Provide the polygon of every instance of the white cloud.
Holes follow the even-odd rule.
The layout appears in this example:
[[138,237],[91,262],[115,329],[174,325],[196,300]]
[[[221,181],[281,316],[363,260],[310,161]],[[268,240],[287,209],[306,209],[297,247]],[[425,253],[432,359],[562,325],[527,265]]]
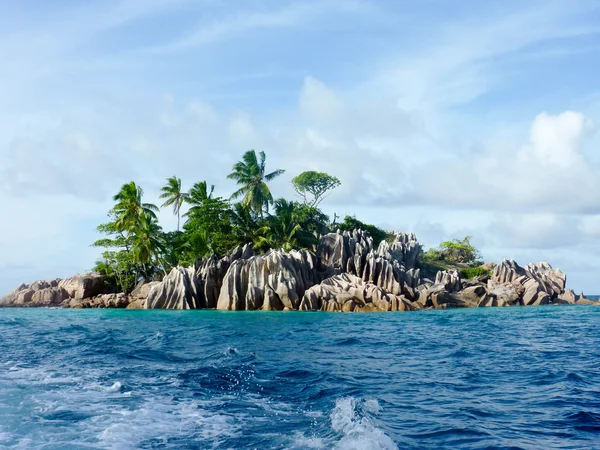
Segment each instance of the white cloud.
[[[524,263],[545,258],[573,272],[575,282],[592,286],[600,228],[600,158],[594,152],[593,124],[600,116],[577,102],[533,98],[518,88],[518,77],[531,66],[510,66],[523,52],[534,53],[559,46],[563,54],[577,47],[570,39],[591,37],[599,27],[585,18],[590,6],[562,2],[517,4],[503,11],[485,7],[470,9],[461,20],[440,22],[416,6],[398,8],[393,2],[246,2],[243,7],[220,1],[124,1],[91,4],[56,13],[57,21],[34,19],[14,35],[0,35],[0,49],[12,67],[0,75],[0,94],[5,102],[0,109],[0,189],[2,216],[12,218],[0,224],[0,252],[12,262],[0,281],[0,292],[21,281],[90,268],[98,252],[88,247],[109,206],[110,197],[122,183],[134,179],[143,186],[151,202],[166,177],[178,174],[187,186],[204,178],[226,197],[234,187],[225,177],[236,160],[250,147],[267,152],[269,169],[284,168],[287,173],[272,184],[275,195],[293,196],[288,180],[305,169],[323,170],[339,177],[344,184],[324,203],[328,213],[357,214],[360,219],[390,228],[416,231],[427,246],[471,234],[488,260],[514,256]],[[165,228],[174,228],[175,220],[167,210],[160,217]],[[547,73],[560,78],[560,66]],[[268,77],[248,76],[267,71]],[[508,96],[512,101],[496,108]]]
[[581,112],[567,111],[557,116],[551,116],[545,112],[539,115],[534,121],[531,130],[530,145],[524,148],[520,155],[523,164],[527,163],[556,166],[561,169],[576,169],[585,163],[581,150],[582,140],[594,127],[591,119],[586,118]]

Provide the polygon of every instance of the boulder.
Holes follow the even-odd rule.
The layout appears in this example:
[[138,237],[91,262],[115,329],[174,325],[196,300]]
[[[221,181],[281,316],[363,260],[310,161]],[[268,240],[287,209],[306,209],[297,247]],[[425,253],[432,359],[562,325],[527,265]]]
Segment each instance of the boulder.
[[501,284],[490,279],[487,285],[487,290],[489,294],[497,298],[499,302],[508,305],[516,305],[520,304],[524,290],[523,286],[517,283],[509,283]]
[[301,301],[299,309],[304,311],[313,310],[345,312],[403,311],[416,309],[404,296],[396,296],[371,283],[365,282],[355,275],[345,273],[340,275],[336,275],[325,280],[321,283],[312,287],[306,291]]
[[438,285],[443,285],[445,289],[449,292],[456,292],[460,291],[461,287],[461,280],[459,272],[456,270],[451,270],[449,271],[438,271],[436,275],[436,279],[434,284]]
[[70,298],[81,299],[90,298],[102,294],[104,290],[104,279],[99,273],[88,273],[79,275],[62,280],[58,284],[58,286],[64,289],[68,294]]
[[142,300],[146,300],[148,297],[150,292],[154,287],[159,285],[162,282],[156,281],[150,281],[152,282],[145,281],[141,281],[128,296],[133,300],[131,301]]
[[580,297],[572,290],[571,289],[567,289],[564,293],[560,294],[557,298],[558,302],[565,304],[574,304],[578,301]]
[[271,250],[263,255],[255,256],[248,259],[238,259],[231,264],[223,280],[216,307],[221,310],[240,310],[279,309],[288,308],[292,310],[297,310],[306,290],[313,286],[317,282],[315,269],[316,265],[315,257],[309,251],[298,251],[294,250],[288,253]]
[[523,276],[527,275],[526,270],[517,264],[514,260],[504,259],[501,263],[494,268],[491,278],[493,281],[501,284],[508,283],[515,281],[519,278]]
[[526,266],[526,270],[529,277],[536,280],[540,284],[540,289],[548,294],[552,299],[563,293],[566,285],[566,275],[559,270],[552,268],[550,264],[544,262],[540,262],[535,264],[530,264]]
[[418,242],[415,234],[413,233],[408,234],[401,232],[394,232],[394,240],[390,243],[384,240],[380,243],[377,250],[378,255],[391,261],[396,261],[408,270],[416,268],[418,260],[422,250],[422,246]]
[[48,287],[35,291],[32,296],[29,306],[60,306],[64,300],[69,298],[67,291],[61,287]]
[[196,268],[193,266],[188,268],[178,267],[173,268],[160,284],[153,286],[149,292],[145,307],[148,309],[198,309],[204,306],[199,301],[199,297],[198,293],[199,287],[198,279],[196,275]]

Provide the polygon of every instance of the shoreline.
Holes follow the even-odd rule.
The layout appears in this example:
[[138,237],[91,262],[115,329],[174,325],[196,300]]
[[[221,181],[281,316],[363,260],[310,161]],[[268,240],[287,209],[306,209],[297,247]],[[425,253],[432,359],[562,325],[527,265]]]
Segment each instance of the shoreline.
[[600,304],[566,289],[566,274],[544,262],[522,266],[511,260],[503,260],[498,264],[486,264],[477,271],[482,274],[463,280],[458,269],[439,270],[430,278],[422,274],[421,247],[414,234],[396,232],[392,242],[382,241],[375,250],[371,236],[361,230],[331,233],[322,236],[315,252],[304,250],[272,250],[257,255],[250,246],[238,247],[228,256],[219,259],[214,256],[202,260],[189,267],[174,267],[161,281],[141,282],[129,293],[119,293],[105,283],[104,277],[94,272],[67,278],[22,284],[0,300],[0,306],[27,307],[105,308],[194,310],[198,309],[233,310],[360,312],[394,312],[433,309],[450,309],[454,308]]

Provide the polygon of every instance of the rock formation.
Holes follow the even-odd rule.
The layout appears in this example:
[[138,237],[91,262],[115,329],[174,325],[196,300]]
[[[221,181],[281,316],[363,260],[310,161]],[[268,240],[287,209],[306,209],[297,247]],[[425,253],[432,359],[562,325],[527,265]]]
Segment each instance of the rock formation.
[[341,311],[345,312],[360,311],[364,312],[375,311],[403,311],[416,309],[416,307],[402,295],[394,295],[371,283],[366,283],[360,278],[351,274],[345,273],[340,275],[336,275],[325,280],[321,283],[312,287],[306,291],[302,299],[299,309],[305,311],[313,310],[326,311]]
[[298,309],[305,291],[317,282],[315,269],[316,263],[314,255],[307,251],[298,251],[294,250],[288,253],[271,249],[267,254],[252,257],[248,259],[241,258],[233,262],[225,275],[216,307],[221,310],[255,310],[260,309],[269,310]]
[[503,306],[526,306],[572,304],[599,304],[569,290],[565,291],[566,275],[543,262],[520,267],[513,259],[486,266],[494,272],[462,281],[458,270],[439,271],[433,279],[422,278],[418,264],[421,248],[414,234],[395,233],[391,241],[382,241],[375,251],[372,239],[363,231],[328,233],[322,238],[315,254],[305,250],[288,252],[273,250],[256,256],[249,245],[237,248],[230,255],[220,259],[214,256],[198,261],[191,267],[175,267],[162,281],[142,282],[128,295],[111,292],[100,275],[94,273],[79,275],[63,280],[37,281],[28,285],[22,284],[0,300],[0,306],[62,306],[76,308],[216,309],[225,310],[308,310],[349,312],[368,311],[407,311],[416,309]]

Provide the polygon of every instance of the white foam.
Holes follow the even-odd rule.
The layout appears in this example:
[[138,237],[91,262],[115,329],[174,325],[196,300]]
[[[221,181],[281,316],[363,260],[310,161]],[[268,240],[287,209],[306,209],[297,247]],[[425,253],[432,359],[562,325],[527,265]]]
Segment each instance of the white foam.
[[111,387],[106,390],[109,392],[118,392],[120,391],[122,387],[121,383],[117,381]]
[[[396,450],[398,448],[391,438],[373,424],[368,417],[361,416],[357,410],[359,403],[354,397],[345,397],[337,400],[331,415],[332,428],[343,436],[335,446],[335,448],[347,450]],[[367,411],[379,411],[380,407],[376,400],[370,400],[368,405],[364,401],[360,406]]]

